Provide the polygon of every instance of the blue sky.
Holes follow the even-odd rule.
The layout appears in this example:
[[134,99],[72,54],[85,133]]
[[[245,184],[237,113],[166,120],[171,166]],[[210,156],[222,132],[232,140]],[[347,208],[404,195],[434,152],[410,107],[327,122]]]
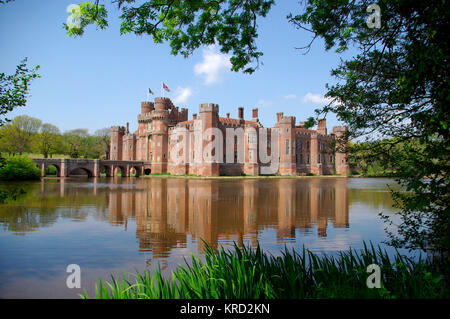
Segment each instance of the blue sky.
[[[34,81],[31,87],[31,95],[26,107],[17,109],[10,113],[9,117],[26,114],[56,125],[63,131],[79,128],[87,128],[91,133],[100,128],[130,123],[130,129],[135,130],[141,101],[146,100],[148,88],[154,90],[156,97],[161,95],[161,82],[166,83],[172,92],[166,94],[179,106],[189,108],[189,119],[197,112],[199,103],[218,103],[221,117],[230,112],[232,117],[237,117],[237,107],[243,105],[245,118],[251,118],[251,109],[258,106],[260,120],[265,127],[274,126],[277,111],[296,116],[298,122],[314,115],[314,109],[324,105],[323,95],[326,91],[325,84],[335,82],[330,75],[331,69],[337,66],[341,57],[332,51],[326,52],[322,41],[316,41],[307,56],[294,48],[308,44],[311,34],[296,29],[287,22],[286,14],[299,12],[298,0],[279,0],[266,18],[258,20],[259,30],[258,47],[264,54],[261,59],[263,65],[252,75],[228,71],[229,59],[215,48],[208,47],[202,48],[186,59],[181,56],[171,56],[168,44],[154,44],[150,36],[119,35],[119,11],[111,5],[111,0],[102,0],[109,12],[108,21],[110,26],[105,30],[96,30],[95,26],[89,26],[81,38],[69,38],[62,26],[68,16],[65,9],[75,0],[42,0],[38,1],[18,0],[0,6],[0,71],[11,75],[22,58],[28,57],[29,66],[41,65],[40,78]],[[327,126],[339,125],[334,115],[327,115]]]

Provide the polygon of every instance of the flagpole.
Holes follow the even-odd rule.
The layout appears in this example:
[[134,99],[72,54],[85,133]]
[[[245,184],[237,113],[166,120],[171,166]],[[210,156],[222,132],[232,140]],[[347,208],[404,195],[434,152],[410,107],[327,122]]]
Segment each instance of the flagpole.
[[164,99],[164,94],[163,83],[161,85],[161,94]]

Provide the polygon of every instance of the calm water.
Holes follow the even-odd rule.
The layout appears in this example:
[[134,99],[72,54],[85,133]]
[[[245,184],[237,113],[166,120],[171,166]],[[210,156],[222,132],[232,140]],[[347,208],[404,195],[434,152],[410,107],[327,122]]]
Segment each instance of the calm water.
[[[99,278],[109,279],[111,274],[140,271],[160,265],[167,274],[192,253],[201,253],[204,246],[202,239],[214,248],[221,246],[229,247],[234,243],[255,245],[258,241],[263,249],[277,256],[284,247],[300,249],[303,245],[314,251],[332,254],[349,247],[361,248],[363,240],[379,243],[385,240],[384,224],[378,216],[379,212],[394,214],[387,184],[393,184],[393,180],[383,179],[312,178],[296,179],[207,179],[157,178],[117,178],[84,178],[48,179],[26,185],[29,194],[17,203],[0,206],[0,298],[77,298],[84,287],[92,296],[95,280]],[[81,289],[67,289],[66,284],[66,266],[77,263],[81,268]]]

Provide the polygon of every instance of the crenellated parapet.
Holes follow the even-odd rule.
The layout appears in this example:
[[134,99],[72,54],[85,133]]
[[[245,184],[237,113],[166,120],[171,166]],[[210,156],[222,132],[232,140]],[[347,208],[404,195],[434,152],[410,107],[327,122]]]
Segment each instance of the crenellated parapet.
[[283,113],[277,113],[277,124],[282,125],[286,125],[295,126],[296,117],[294,116],[284,116]]
[[154,104],[156,112],[157,111],[168,110],[173,108],[174,106],[170,98],[164,97],[156,97],[155,100]]
[[217,113],[218,115],[219,111],[219,106],[218,104],[210,103],[203,103],[199,105],[199,113],[210,112]]
[[155,109],[154,103],[149,101],[145,101],[141,102],[141,114],[145,114],[149,113]]
[[117,132],[124,133],[125,131],[125,127],[123,126],[111,126],[111,132]]

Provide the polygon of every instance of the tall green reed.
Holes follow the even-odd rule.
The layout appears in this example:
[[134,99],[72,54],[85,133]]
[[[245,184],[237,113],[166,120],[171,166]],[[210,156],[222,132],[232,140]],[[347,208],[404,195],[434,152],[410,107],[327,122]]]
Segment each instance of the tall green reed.
[[[132,274],[123,274],[121,282],[112,277],[111,282],[98,280],[95,290],[95,298],[117,298],[136,299],[140,298],[159,299],[212,299],[216,298],[235,299],[266,299],[281,298],[285,299],[314,298],[449,298],[449,292],[446,283],[434,269],[429,261],[421,257],[416,261],[397,252],[392,259],[379,247],[375,248],[372,243],[368,246],[364,242],[364,248],[358,252],[352,249],[340,252],[336,257],[316,254],[303,247],[299,252],[285,248],[279,257],[263,252],[258,245],[255,249],[245,246],[241,248],[236,245],[231,249],[221,248],[216,252],[206,244],[203,262],[198,255],[191,254],[191,263],[186,260],[184,265],[179,265],[169,278],[164,278],[159,267],[155,271]],[[378,264],[381,270],[381,288],[368,288],[366,282],[368,275],[367,266],[371,264]],[[89,297],[86,290],[82,298]]]

